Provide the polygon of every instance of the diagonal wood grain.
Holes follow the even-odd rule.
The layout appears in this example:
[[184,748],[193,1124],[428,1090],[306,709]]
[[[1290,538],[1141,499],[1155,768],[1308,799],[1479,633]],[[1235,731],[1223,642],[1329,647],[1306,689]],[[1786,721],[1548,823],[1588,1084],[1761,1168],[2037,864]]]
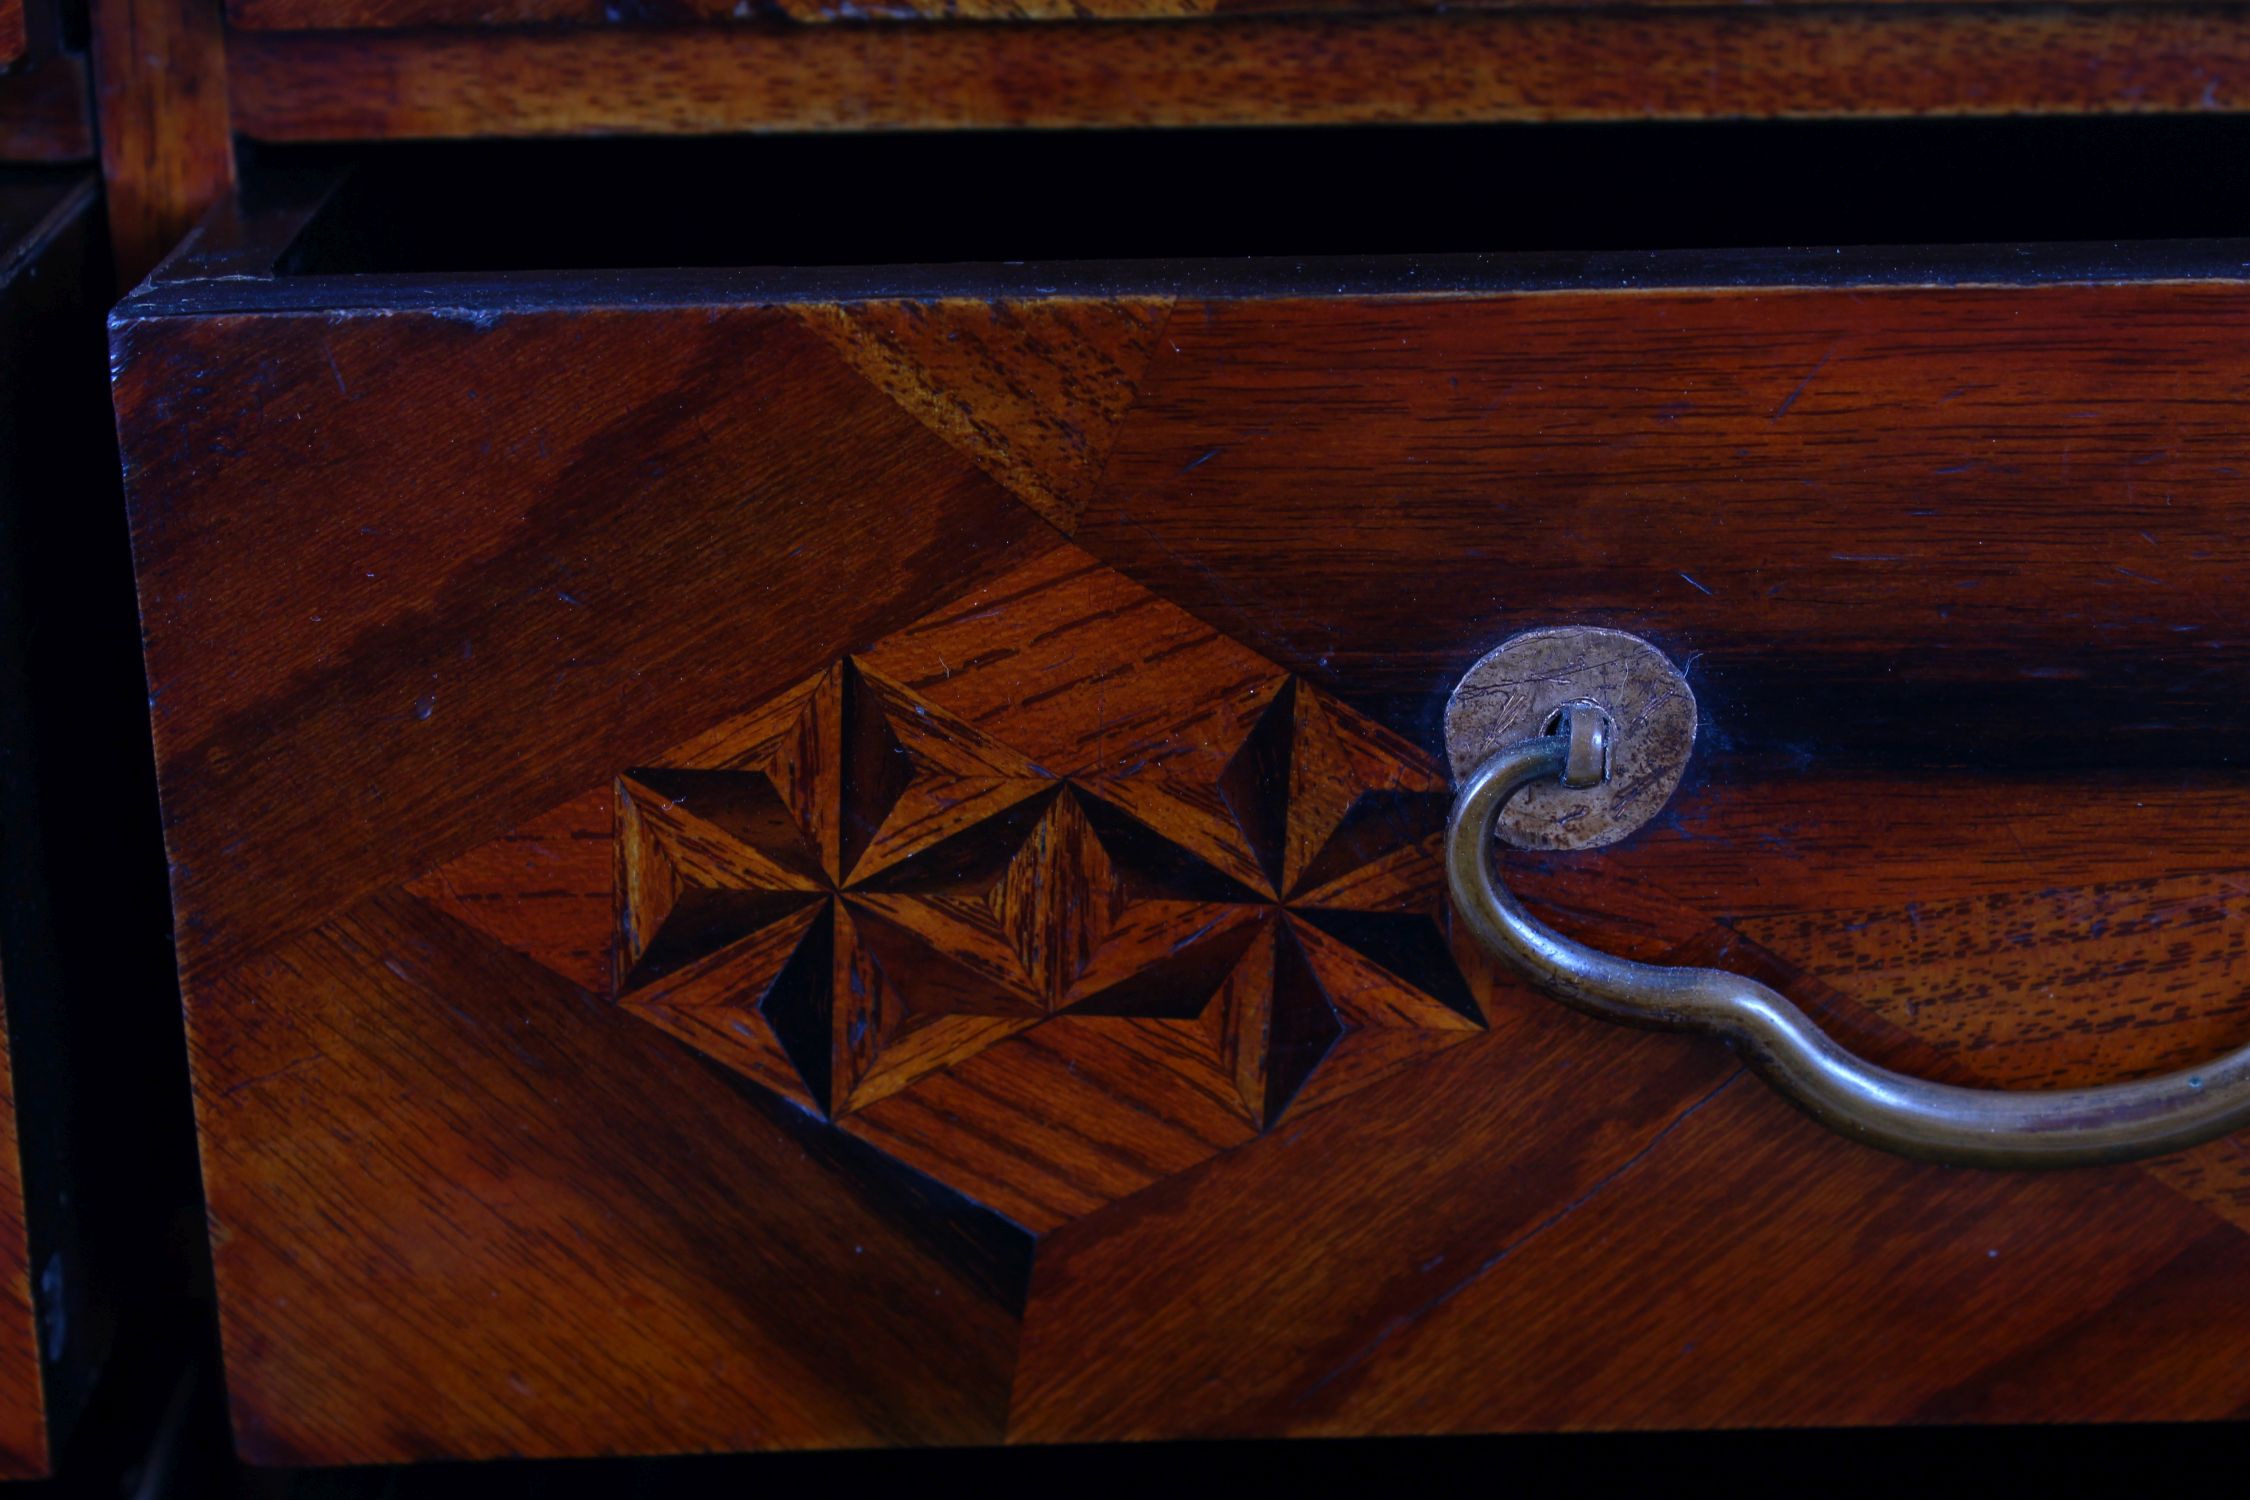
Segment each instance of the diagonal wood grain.
[[[192,976],[471,847],[795,680],[865,635],[906,619],[1047,535],[1035,517],[857,377],[788,318],[741,310],[711,315],[553,314],[469,322],[432,315],[131,323],[118,331],[116,398],[127,419],[127,454],[183,964]],[[221,417],[207,436],[237,456],[213,467],[168,436],[188,394]],[[816,451],[796,435],[818,429],[834,444]],[[284,761],[263,752],[279,738],[293,747]]]
[[[1061,1231],[1042,1252],[1019,1370],[1015,1430],[1026,1436],[1208,1435],[1895,1422],[1922,1419],[2240,1415],[2250,1394],[2232,1321],[2212,1316],[2250,1271],[2250,1244],[2130,1169],[2051,1176],[1946,1172],[1872,1153],[1811,1126],[1745,1075],[1710,1075],[1652,1113],[1655,1080],[1711,1064],[1714,1048],[1623,1034],[1540,1058],[1544,1079],[1515,1079],[1553,1161],[1497,1154],[1481,1129],[1501,1070],[1464,1047],[1415,1078],[1450,1124],[1419,1137],[1445,1143],[1406,1175],[1330,1171],[1315,1194],[1301,1152],[1343,1163],[1394,1159],[1354,1143],[1365,1131],[1416,1131],[1414,1106],[1387,1097],[1381,1127],[1331,1112]],[[1062,1338],[1102,1340],[1112,1356],[1094,1365],[1070,1358]]]
[[[207,986],[192,1040],[226,1346],[240,1439],[263,1462],[607,1451],[611,1449],[993,1440],[1004,1415],[1016,1320],[966,1239],[935,1249],[929,1205],[809,1153],[786,1107],[761,1107],[660,1034],[408,897],[381,896]],[[429,1370],[477,1372],[430,1401]],[[582,1295],[590,1273],[604,1295]]]
[[611,977],[610,917],[613,899],[613,790],[604,785],[532,818],[518,828],[443,865],[406,887],[412,894],[587,990],[603,989]]
[[[1164,1433],[1186,1436],[1251,1430],[1246,1409],[1278,1400],[1314,1378],[1304,1356],[1332,1340],[1368,1335],[1392,1323],[1609,1176],[1734,1075],[1723,1051],[1599,1027],[1534,996],[1512,992],[1491,1032],[1361,1093],[1358,1108],[1309,1112],[1297,1124],[1060,1229],[1042,1245],[1024,1328],[1010,1433],[1019,1440],[1099,1440]],[[1106,1351],[1099,1362],[1077,1356],[1088,1344]]]
[[1099,479],[1103,460],[1137,391],[1137,382],[1172,310],[1170,299],[1048,300],[1032,303],[947,299],[930,302],[871,302],[812,306],[799,314],[860,372],[1067,534]]

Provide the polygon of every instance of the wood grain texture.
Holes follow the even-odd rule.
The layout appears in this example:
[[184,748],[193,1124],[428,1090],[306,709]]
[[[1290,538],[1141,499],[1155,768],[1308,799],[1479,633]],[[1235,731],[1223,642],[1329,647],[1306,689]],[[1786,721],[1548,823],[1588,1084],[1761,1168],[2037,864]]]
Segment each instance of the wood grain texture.
[[2247,455],[2233,411],[2250,376],[2239,342],[2250,307],[2240,284],[1533,296],[1472,301],[1242,301],[1177,309],[1076,536],[1089,549],[1321,685],[1435,731],[1428,713],[1481,650],[1522,626],[1558,620],[1626,628],[1691,660],[1708,742],[1764,756],[1762,796],[1786,796],[1801,771],[2101,773],[2187,786],[2231,763],[2236,632],[2247,618],[2233,486]]
[[[789,1110],[749,1098],[652,1029],[407,899],[376,897],[205,990],[194,1050],[226,1343],[241,1442],[263,1463],[312,1462],[346,1452],[388,1461],[512,1453],[996,1440],[1005,1416],[1015,1325],[1000,1273],[1021,1232],[987,1219],[991,1264],[968,1228],[933,1229],[919,1188],[804,1139]],[[489,1375],[473,1392],[445,1372]]]
[[206,0],[89,0],[91,24],[90,54],[117,284],[127,288],[148,272],[234,183],[234,159],[228,96],[226,45],[221,7]]
[[0,72],[10,68],[23,59],[28,51],[28,31],[23,0],[0,0]]
[[95,148],[87,64],[82,54],[65,48],[54,0],[0,0],[0,162],[25,163],[79,162],[92,158]]
[[[677,716],[719,696],[747,708],[872,626],[908,619],[1045,527],[785,316],[743,309],[718,314],[302,317],[133,324],[117,334],[115,396],[126,418],[144,619],[163,622],[151,651],[159,757],[200,768],[167,792],[166,814],[184,959],[192,971],[341,910],[366,891],[412,877],[678,741]],[[279,734],[295,747],[296,791],[276,798],[263,750]],[[190,409],[229,414],[201,439],[180,440]],[[242,450],[242,460],[213,466],[203,456],[209,440]],[[613,506],[629,492],[645,520],[622,525]],[[833,447],[807,447],[799,433],[826,431]]]
[[16,1121],[13,1074],[6,1020],[4,974],[0,974],[0,1480],[36,1477],[47,1473],[47,1446],[40,1348],[32,1293],[33,1279]]
[[1635,957],[1735,966],[1797,997],[1847,1044],[1884,1063],[1963,1083],[2077,1082],[2150,1070],[2250,1035],[2240,700],[2250,672],[2239,484],[2250,467],[2250,284],[2117,283],[1180,299],[1162,315],[1067,299],[460,310],[456,284],[418,311],[120,316],[118,377],[236,1418],[251,1451],[288,1461],[859,1443],[1644,1427],[2217,1418],[2250,1414],[2250,1346],[2232,1308],[2250,1287],[2250,1182],[2240,1141],[2136,1166],[2045,1176],[1952,1172],[1870,1153],[1797,1117],[1712,1045],[1598,1026],[1503,978],[1451,936],[1434,878],[1440,704],[1460,667],[1517,627],[1580,620],[1648,634],[1688,665],[1706,726],[1695,764],[1664,818],[1605,851],[1510,857],[1510,875],[1557,926]]
[[231,40],[228,62],[236,129],[275,141],[726,131],[1634,119],[2181,111],[2250,108],[2250,41],[2227,10],[2171,7],[1896,9],[1830,11],[1660,9],[1616,15],[1574,9],[1396,18],[1282,18],[1151,25],[1058,23],[1040,26],[573,29],[338,36],[245,31]]
[[[1463,1050],[1384,1098],[1380,1126],[1339,1111],[1064,1231],[1043,1249],[1018,1374],[1017,1429],[1026,1436],[1379,1432],[2088,1419],[2239,1416],[2250,1402],[2238,1337],[2197,1326],[2250,1268],[2250,1240],[2128,1170],[2065,1177],[1931,1172],[1810,1130],[1747,1077],[1706,1076],[1661,1107],[1658,1081],[1688,1068],[1680,1049],[1614,1031],[1570,1045],[1571,1064]],[[1383,1148],[1391,1131],[1447,1143],[1427,1161]],[[1523,1181],[1525,1133],[1550,1142],[1536,1188]],[[1320,1193],[1303,1192],[1311,1158],[1322,1160]],[[1110,1352],[1097,1362],[1072,1355],[1090,1342]]]
[[408,886],[522,955],[575,978],[612,952],[617,1003],[739,1074],[1036,1232],[1049,1229],[1466,1040],[1482,1030],[1491,974],[1450,930],[1437,857],[1445,778],[1428,754],[1306,687],[1070,547],[1054,548],[756,706]]
[[[1434,0],[876,0],[871,5],[854,0],[641,0],[628,9],[596,0],[226,0],[228,21],[245,29],[318,30],[557,24],[594,25],[718,22],[769,23],[782,19],[800,23],[1153,21],[1248,15],[1431,13],[1445,11],[1528,8],[1539,0],[1466,0],[1456,5]],[[1580,0],[1588,8],[1623,5],[1627,0]],[[1653,0],[1657,4],[1711,4],[1714,0]],[[1990,4],[1993,0],[1935,0],[1940,4]],[[1746,4],[1749,0],[1716,0],[1721,4]]]
[[84,161],[95,155],[91,92],[83,58],[56,55],[29,63],[0,79],[0,159],[24,163]]
[[1171,308],[1168,299],[1055,300],[1027,306],[969,302],[927,308],[917,303],[835,304],[808,309],[803,316],[863,374],[1055,524],[1068,531],[1099,473]]

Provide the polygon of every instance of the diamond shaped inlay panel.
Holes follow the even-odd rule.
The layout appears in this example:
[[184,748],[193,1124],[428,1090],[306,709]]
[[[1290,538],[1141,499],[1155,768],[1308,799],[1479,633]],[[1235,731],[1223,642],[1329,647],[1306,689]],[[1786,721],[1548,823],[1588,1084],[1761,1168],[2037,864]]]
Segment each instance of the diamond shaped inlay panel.
[[1451,929],[1436,851],[1449,792],[1432,756],[1082,555],[1065,548],[620,774],[606,791],[614,884],[609,982],[617,1003],[724,1066],[1033,1228],[1045,1228],[1169,1174],[1477,1033],[1489,979]]

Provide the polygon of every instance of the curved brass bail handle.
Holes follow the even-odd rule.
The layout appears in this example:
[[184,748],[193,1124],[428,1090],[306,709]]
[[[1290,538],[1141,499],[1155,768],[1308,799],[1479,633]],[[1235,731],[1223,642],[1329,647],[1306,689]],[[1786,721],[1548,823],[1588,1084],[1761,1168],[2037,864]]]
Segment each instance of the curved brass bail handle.
[[1725,1039],[1778,1091],[1814,1118],[1848,1136],[1903,1155],[1963,1166],[2010,1168],[2077,1166],[2121,1161],[2176,1151],[2250,1125],[2250,1045],[2201,1066],[2134,1082],[2056,1091],[1982,1090],[1925,1081],[1873,1065],[1837,1044],[1784,996],[1752,979],[1720,970],[1652,965],[1609,955],[1558,935],[1532,918],[1495,875],[1492,858],[1494,820],[1511,796],[1530,783],[1574,770],[1567,730],[1508,745],[1487,758],[1462,785],[1448,824],[1447,863],[1453,902],[1481,942],[1535,984],[1576,1008],[1606,1020],[1710,1033]]

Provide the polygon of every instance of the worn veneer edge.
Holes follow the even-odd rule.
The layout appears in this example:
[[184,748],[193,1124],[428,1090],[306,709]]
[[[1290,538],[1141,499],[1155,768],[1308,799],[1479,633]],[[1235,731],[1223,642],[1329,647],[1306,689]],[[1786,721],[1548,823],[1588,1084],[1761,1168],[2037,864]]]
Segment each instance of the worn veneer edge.
[[632,308],[885,300],[1173,297],[1212,301],[1320,297],[1486,297],[1519,294],[1670,292],[1782,293],[1820,289],[2011,288],[2054,285],[2200,283],[2250,281],[2250,239],[1872,248],[1556,253],[1296,259],[1266,258],[714,270],[643,269],[554,272],[282,275],[272,269],[287,246],[267,239],[272,251],[254,269],[249,256],[213,256],[220,274],[198,275],[178,256],[117,306],[114,321],[237,313],[460,311],[465,317],[607,307]]

